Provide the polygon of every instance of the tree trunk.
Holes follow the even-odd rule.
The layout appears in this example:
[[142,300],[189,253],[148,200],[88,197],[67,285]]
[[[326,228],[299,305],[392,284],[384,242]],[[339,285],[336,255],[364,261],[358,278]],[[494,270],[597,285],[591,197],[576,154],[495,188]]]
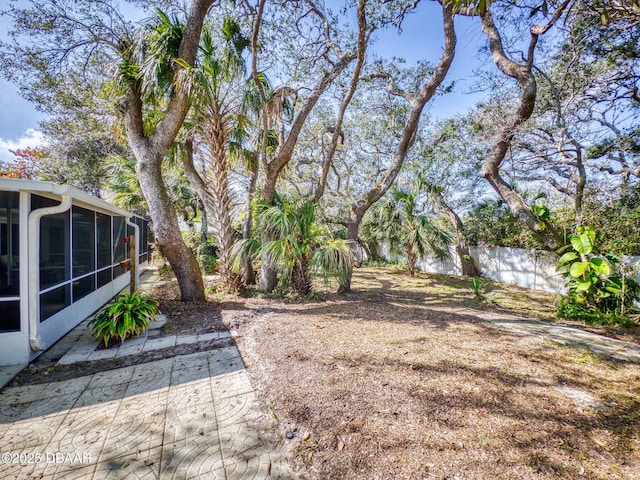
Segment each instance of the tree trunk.
[[[244,240],[251,238],[253,225],[252,199],[254,194],[257,183],[259,163],[256,163],[249,173],[250,176],[245,198],[244,211],[245,215],[242,227],[242,237]],[[256,281],[253,263],[248,255],[244,261],[242,275],[243,281],[246,286],[250,285],[254,285]]]
[[206,245],[208,242],[208,219],[205,206],[204,207],[204,202],[200,199],[202,209],[201,210],[201,223],[200,240],[203,245]]
[[417,257],[411,245],[407,245],[407,264],[408,272],[409,276],[414,277],[416,269]]
[[456,238],[456,246],[455,248],[461,265],[462,275],[472,277],[477,277],[482,274],[476,265],[474,260],[470,253],[467,241],[463,231],[463,225],[458,215],[452,210],[450,211],[454,214],[450,216],[450,220],[454,226]]
[[137,175],[148,205],[150,216],[154,225],[155,241],[158,247],[171,266],[178,282],[182,301],[204,300],[204,285],[196,257],[183,241],[180,231],[175,210],[167,193],[161,173],[160,162],[152,162],[148,163],[139,161],[137,167]]
[[[349,220],[346,225],[347,229],[347,239],[352,249],[358,248],[359,227],[363,217],[364,213],[361,214],[352,207]],[[350,269],[345,276],[340,278],[339,283],[338,293],[349,293],[351,290],[351,284],[353,269]]]
[[[272,292],[275,288],[278,282],[277,271],[275,265],[271,264],[267,256],[265,254],[261,260],[261,265],[259,283],[259,287],[266,292]],[[263,232],[261,238],[263,244],[273,240],[270,236]]]
[[[224,134],[215,129],[215,123],[208,133],[209,155],[208,163],[210,172],[205,181],[196,171],[193,164],[193,147],[191,141],[187,141],[185,145],[186,154],[183,162],[185,174],[194,188],[202,199],[208,214],[212,217],[214,233],[219,250],[220,274],[226,290],[231,292],[242,291],[243,287],[240,276],[232,268],[231,253],[235,240],[235,232],[232,226],[230,216],[230,200],[228,190],[228,169],[224,144]],[[212,116],[209,121],[215,122]]]
[[457,214],[446,202],[441,192],[437,188],[432,188],[430,192],[438,208],[450,221],[454,229],[456,237],[456,244],[455,248],[461,265],[462,275],[473,277],[477,277],[481,275],[480,271],[477,267],[474,260],[471,256],[466,238],[464,235],[464,227],[460,218]]
[[[345,67],[355,58],[351,56],[342,58],[331,71],[325,73],[307,99],[295,120],[287,137],[279,146],[273,159],[265,165],[265,174],[261,189],[262,199],[268,203],[272,203],[275,196],[277,182],[281,171],[290,161],[293,155],[295,146],[302,128],[313,108],[321,96]],[[263,255],[261,266],[260,287],[267,292],[271,292],[277,284],[277,273],[275,268],[269,261],[267,257]],[[262,238],[262,244],[274,240],[263,231]]]
[[505,123],[498,133],[497,140],[481,170],[482,175],[507,204],[514,215],[518,218],[551,250],[555,250],[562,245],[562,237],[552,226],[535,215],[532,210],[523,199],[502,177],[499,170],[514,137],[520,126],[530,118],[534,109],[537,93],[537,87],[535,77],[533,73],[533,57],[539,34],[533,28],[526,63],[521,65],[509,59],[503,49],[502,39],[493,21],[492,14],[488,10],[481,15],[482,21],[482,28],[489,41],[489,45],[493,61],[502,73],[518,81],[521,89],[521,96],[517,111]]
[[313,289],[312,285],[312,281],[309,275],[309,263],[310,259],[302,259],[302,261],[297,262],[292,273],[292,277],[293,283],[294,288],[297,293],[302,296],[307,296]]
[[214,229],[219,249],[220,273],[227,290],[231,292],[236,292],[244,289],[240,275],[233,270],[231,253],[236,240],[231,220],[231,199],[229,195],[228,178],[229,171],[226,152],[225,128],[219,115],[212,115],[209,119],[207,142],[210,156],[209,160],[210,174],[207,179],[212,202],[210,213],[214,222]]
[[243,260],[242,275],[242,280],[245,286],[255,285],[256,281],[255,271],[252,260],[248,256]]

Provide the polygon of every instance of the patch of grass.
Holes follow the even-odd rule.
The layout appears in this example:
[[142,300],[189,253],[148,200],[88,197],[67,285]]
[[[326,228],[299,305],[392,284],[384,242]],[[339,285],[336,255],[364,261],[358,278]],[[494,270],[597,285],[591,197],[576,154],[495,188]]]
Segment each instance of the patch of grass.
[[585,348],[581,351],[579,356],[575,357],[569,357],[569,359],[577,363],[586,364],[590,364],[597,363],[601,362],[602,358],[589,350]]
[[491,293],[486,299],[492,304],[497,306],[501,306],[501,301],[499,297],[495,293]]
[[380,258],[375,258],[377,259],[372,259],[364,261],[362,264],[363,267],[397,267],[398,265],[397,263],[389,262],[385,260]]

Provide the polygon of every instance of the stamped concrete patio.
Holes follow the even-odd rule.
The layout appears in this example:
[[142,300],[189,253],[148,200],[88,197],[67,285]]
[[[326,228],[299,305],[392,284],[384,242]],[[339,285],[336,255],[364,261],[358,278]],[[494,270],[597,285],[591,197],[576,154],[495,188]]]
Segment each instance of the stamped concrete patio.
[[254,393],[236,346],[170,358],[59,382],[6,389],[0,398],[0,478],[7,479],[174,479],[214,479],[295,478],[274,456],[277,425],[254,406]]
[[[199,335],[174,335],[154,337],[154,330],[109,349],[97,350],[85,320],[42,356],[59,358],[58,365],[106,360],[195,343],[207,344],[205,351],[182,355],[169,355],[164,359],[105,371],[68,380],[6,389],[0,393],[0,479],[62,479],[66,480],[131,479],[211,479],[215,480],[294,479],[299,477],[291,472],[278,453],[282,436],[277,422],[259,407],[243,361],[228,332],[215,332]],[[143,289],[149,290],[163,282],[156,271],[147,271],[142,278]],[[1,387],[19,370],[7,368]]]

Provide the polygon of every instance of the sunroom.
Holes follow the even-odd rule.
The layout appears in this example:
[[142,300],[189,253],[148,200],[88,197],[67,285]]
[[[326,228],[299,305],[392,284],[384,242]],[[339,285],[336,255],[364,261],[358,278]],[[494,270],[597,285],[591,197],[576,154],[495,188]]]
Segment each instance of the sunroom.
[[127,240],[134,234],[133,259],[136,267],[147,262],[149,254],[147,221],[75,188],[46,182],[0,178],[0,365],[23,364],[33,359],[107,302],[129,284],[131,277],[127,269],[131,250]]

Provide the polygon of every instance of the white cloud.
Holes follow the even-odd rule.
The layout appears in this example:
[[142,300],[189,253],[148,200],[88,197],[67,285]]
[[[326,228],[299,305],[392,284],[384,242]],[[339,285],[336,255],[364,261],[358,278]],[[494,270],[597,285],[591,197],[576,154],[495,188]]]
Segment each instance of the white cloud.
[[39,147],[45,145],[44,133],[29,127],[19,139],[15,140],[6,140],[0,137],[0,161],[5,162],[12,162],[16,157],[9,151],[19,149]]

